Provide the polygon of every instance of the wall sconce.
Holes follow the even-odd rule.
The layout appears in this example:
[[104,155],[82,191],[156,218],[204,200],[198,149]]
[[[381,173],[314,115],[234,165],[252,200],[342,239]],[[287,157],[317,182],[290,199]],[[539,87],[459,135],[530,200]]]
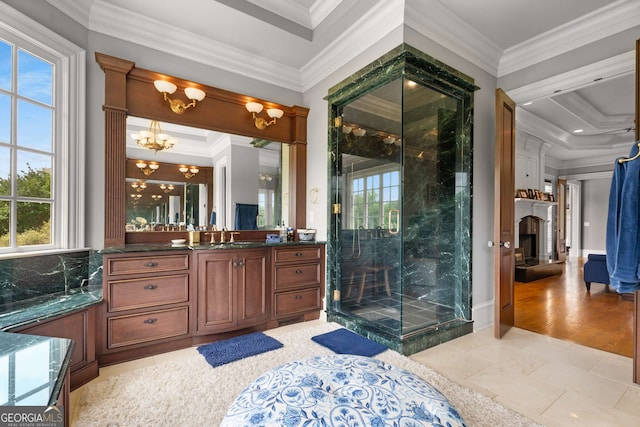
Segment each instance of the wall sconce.
[[262,130],[271,125],[276,123],[277,119],[281,118],[284,114],[283,110],[275,108],[271,108],[266,110],[267,114],[272,120],[268,121],[266,119],[257,116],[263,109],[263,105],[259,103],[255,102],[249,102],[245,105],[247,110],[251,113],[254,120],[254,124],[258,129]]
[[176,91],[177,86],[170,82],[162,80],[157,80],[153,82],[156,89],[163,94],[165,101],[169,102],[172,111],[177,114],[183,114],[189,107],[195,107],[197,102],[203,100],[206,94],[203,90],[191,87],[184,88],[185,95],[192,101],[188,104],[179,99],[172,99],[168,97]]
[[267,174],[259,174],[259,180],[261,181],[265,181],[269,182],[273,180],[272,176],[271,176]]
[[177,141],[176,139],[167,134],[162,132],[159,121],[152,120],[150,124],[149,130],[131,134],[131,137],[135,140],[137,144],[146,149],[152,150],[156,152],[161,151],[166,151],[172,148]]
[[[342,131],[345,136],[345,139],[350,143],[357,139],[363,137],[366,133],[366,129],[352,125],[346,124],[342,126]],[[356,137],[355,139],[352,137]]]
[[136,162],[136,167],[137,167],[147,176],[151,174],[161,166],[156,162],[148,162],[141,160],[140,160]]
[[155,201],[157,201],[161,199],[162,197],[162,195],[153,194],[155,195],[151,195],[151,198]]
[[163,183],[159,185],[159,187],[164,193],[168,193],[174,190],[175,186],[171,184],[167,185]]
[[185,178],[189,179],[196,175],[199,171],[199,168],[195,166],[188,166],[182,165],[179,167],[179,171],[185,176]]
[[138,192],[140,192],[147,188],[147,186],[145,182],[143,181],[135,181],[137,182],[133,182],[130,184],[132,188],[136,190]]

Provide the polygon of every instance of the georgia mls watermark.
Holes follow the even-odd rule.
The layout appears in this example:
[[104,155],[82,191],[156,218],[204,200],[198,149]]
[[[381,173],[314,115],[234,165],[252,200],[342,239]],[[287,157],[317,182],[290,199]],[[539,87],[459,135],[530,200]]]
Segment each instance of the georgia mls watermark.
[[0,406],[0,427],[64,427],[64,408],[61,406]]

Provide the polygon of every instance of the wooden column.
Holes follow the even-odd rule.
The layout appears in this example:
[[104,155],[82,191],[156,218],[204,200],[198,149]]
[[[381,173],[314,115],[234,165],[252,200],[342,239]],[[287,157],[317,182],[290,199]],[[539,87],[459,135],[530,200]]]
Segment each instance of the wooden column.
[[123,223],[126,213],[125,188],[126,182],[126,129],[127,107],[126,101],[127,89],[127,73],[135,66],[133,62],[116,58],[96,52],[96,60],[105,74],[105,102],[103,106],[105,113],[105,215],[104,246],[125,244],[125,230]]
[[306,175],[307,171],[306,163],[307,159],[307,118],[309,109],[298,106],[293,107],[292,143],[290,147],[290,151],[289,172],[290,176],[289,193],[290,197],[289,206],[289,210],[290,226],[295,229],[306,228],[306,195],[307,179]]

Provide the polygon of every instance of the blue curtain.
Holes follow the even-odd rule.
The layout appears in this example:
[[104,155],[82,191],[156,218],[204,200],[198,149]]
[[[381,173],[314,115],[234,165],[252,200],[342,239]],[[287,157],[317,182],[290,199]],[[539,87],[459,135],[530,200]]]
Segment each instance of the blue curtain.
[[235,213],[235,223],[234,230],[258,230],[257,224],[258,206],[257,204],[247,204],[237,203]]

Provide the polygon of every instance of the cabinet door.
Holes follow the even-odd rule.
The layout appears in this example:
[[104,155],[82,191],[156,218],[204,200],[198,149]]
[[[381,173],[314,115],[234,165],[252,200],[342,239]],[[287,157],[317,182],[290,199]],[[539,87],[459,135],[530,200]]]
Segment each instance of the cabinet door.
[[261,323],[267,320],[269,316],[268,298],[267,297],[270,293],[268,286],[267,261],[266,250],[261,249],[257,250],[245,251],[238,254],[238,261],[236,269],[236,273],[238,296],[238,325],[243,327]]
[[219,251],[215,253],[198,254],[198,300],[197,314],[198,334],[214,333],[219,331],[232,329],[236,324],[236,295],[234,291],[235,259],[235,252]]

